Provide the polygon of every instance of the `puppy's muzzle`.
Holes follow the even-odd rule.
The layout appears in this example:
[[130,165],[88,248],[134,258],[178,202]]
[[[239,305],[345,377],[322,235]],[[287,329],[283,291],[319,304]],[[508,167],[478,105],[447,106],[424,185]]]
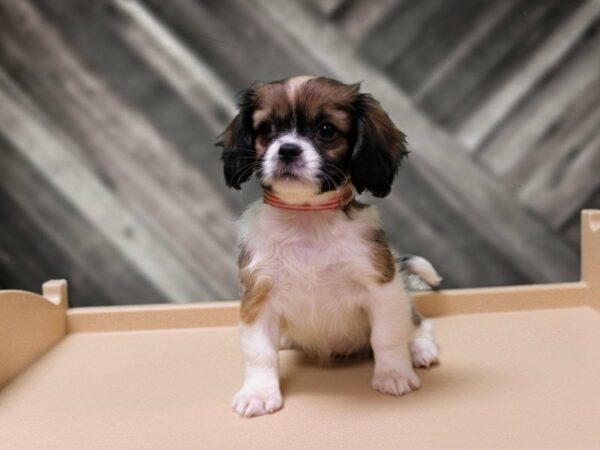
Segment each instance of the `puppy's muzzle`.
[[280,161],[287,165],[293,162],[301,155],[302,149],[298,145],[291,143],[285,143],[280,146],[278,153],[278,157]]

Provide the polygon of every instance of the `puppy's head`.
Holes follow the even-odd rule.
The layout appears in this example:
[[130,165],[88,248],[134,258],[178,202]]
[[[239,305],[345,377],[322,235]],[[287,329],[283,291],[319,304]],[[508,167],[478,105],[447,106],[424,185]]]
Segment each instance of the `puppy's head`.
[[335,189],[350,180],[359,193],[365,190],[380,198],[389,193],[401,159],[407,154],[404,134],[397,129],[379,103],[368,94],[359,92],[359,84],[348,85],[329,78],[303,76],[259,85],[243,92],[238,103],[239,112],[223,133],[218,144],[223,147],[224,172],[227,185],[238,190],[255,172],[263,187],[279,193],[294,192],[317,194]]

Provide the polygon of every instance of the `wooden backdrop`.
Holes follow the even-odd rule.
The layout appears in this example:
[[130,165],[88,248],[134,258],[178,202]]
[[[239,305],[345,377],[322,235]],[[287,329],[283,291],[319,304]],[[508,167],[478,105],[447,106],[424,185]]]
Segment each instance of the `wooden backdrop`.
[[38,289],[42,281],[52,277],[69,278],[74,305],[197,301],[237,298],[234,219],[258,193],[255,185],[241,194],[224,189],[218,151],[212,144],[233,114],[234,94],[256,80],[270,80],[303,73],[331,75],[349,83],[363,79],[365,88],[381,100],[399,126],[408,134],[413,154],[403,167],[391,196],[380,202],[386,230],[396,249],[429,257],[440,269],[449,287],[459,287],[572,280],[578,276],[578,217],[581,207],[600,207],[600,0],[298,0],[286,2],[262,0],[0,0],[0,288]]

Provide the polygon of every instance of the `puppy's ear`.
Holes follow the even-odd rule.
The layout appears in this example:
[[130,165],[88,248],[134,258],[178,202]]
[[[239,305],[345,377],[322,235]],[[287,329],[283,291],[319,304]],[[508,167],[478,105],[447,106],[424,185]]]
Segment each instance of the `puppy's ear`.
[[350,170],[352,182],[359,193],[366,190],[376,197],[384,197],[390,193],[391,187],[402,158],[408,154],[405,136],[393,123],[378,101],[368,94],[358,94],[356,103],[357,121],[357,141],[351,157]]
[[227,186],[239,190],[241,189],[241,184],[247,181],[254,172],[254,168],[256,161],[256,155],[254,147],[252,128],[252,114],[254,110],[255,97],[255,93],[254,89],[249,89],[240,93],[238,104],[239,112],[219,137],[215,145],[222,147],[223,149],[221,158],[224,165],[224,175]]

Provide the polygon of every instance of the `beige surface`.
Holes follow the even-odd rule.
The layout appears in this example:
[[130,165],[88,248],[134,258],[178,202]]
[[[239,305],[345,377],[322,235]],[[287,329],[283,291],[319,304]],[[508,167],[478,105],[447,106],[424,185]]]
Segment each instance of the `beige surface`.
[[0,385],[42,355],[0,391],[0,449],[63,449],[334,448],[579,449],[600,449],[600,211],[584,211],[582,218],[582,281],[577,283],[447,291],[436,294],[417,295],[417,303],[424,314],[434,317],[443,364],[429,371],[420,371],[423,389],[401,398],[386,397],[369,389],[372,362],[366,361],[327,368],[317,367],[297,352],[282,351],[282,380],[285,408],[275,415],[250,420],[237,418],[228,406],[242,379],[242,363],[234,326],[239,308],[236,302],[200,305],[73,309],[65,311],[66,284],[57,281],[44,285],[44,296],[18,291],[0,291]]
[[420,370],[423,388],[403,398],[392,398],[369,390],[370,362],[330,368],[317,368],[292,351],[282,352],[284,409],[275,415],[253,419],[240,419],[232,413],[228,403],[241,382],[242,370],[235,328],[217,328],[107,333],[71,334],[0,393],[0,434],[3,448],[26,449],[142,448],[146,449],[215,448],[536,448],[577,449],[600,448],[600,314],[593,309],[581,308],[524,312],[477,314],[436,319],[435,323],[441,347],[441,365],[429,371]]
[[66,334],[66,324],[65,309],[67,305],[66,281],[62,280],[52,280],[44,284],[43,289],[44,297],[29,292],[12,290],[0,291],[0,389],[9,380],[38,357],[42,355]]
[[239,301],[224,301],[220,302],[193,303],[189,304],[164,304],[125,306],[116,306],[73,308],[67,311],[67,327],[69,333],[80,332],[109,331],[131,331],[155,329],[173,329],[207,327],[230,326],[237,324],[239,317]]
[[581,249],[581,263],[582,281],[586,283],[590,292],[589,297],[589,301],[595,309],[600,309],[600,210],[583,210],[581,218],[581,232],[582,236]]
[[[582,282],[569,283],[447,290],[434,293],[412,293],[418,310],[427,317],[437,317],[462,314],[576,307],[589,305],[589,289],[587,284]],[[171,304],[74,308],[67,310],[68,332],[125,331],[135,331],[140,330],[229,326],[236,325],[239,317],[239,301],[178,305]]]

